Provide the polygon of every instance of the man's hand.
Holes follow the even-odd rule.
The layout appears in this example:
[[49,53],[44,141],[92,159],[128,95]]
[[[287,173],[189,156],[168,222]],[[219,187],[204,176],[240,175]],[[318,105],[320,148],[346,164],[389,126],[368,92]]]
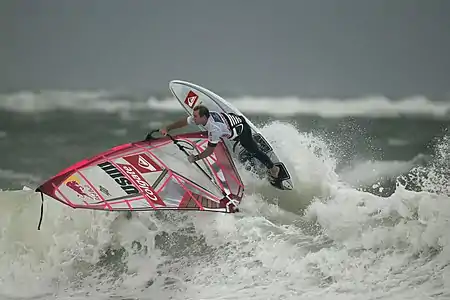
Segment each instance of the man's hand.
[[188,156],[188,160],[191,164],[192,163],[196,161],[196,156],[191,154]]
[[167,128],[165,127],[164,127],[160,129],[160,133],[164,136],[166,136],[168,132]]

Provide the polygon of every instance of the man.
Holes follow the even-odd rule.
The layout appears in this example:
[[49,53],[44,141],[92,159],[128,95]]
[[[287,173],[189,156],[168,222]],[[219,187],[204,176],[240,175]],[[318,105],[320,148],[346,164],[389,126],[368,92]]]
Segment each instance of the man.
[[227,138],[234,141],[239,141],[242,146],[253,156],[256,158],[267,167],[273,180],[277,178],[279,174],[279,167],[274,165],[270,158],[262,151],[258,147],[252,136],[251,129],[243,117],[233,114],[220,113],[208,110],[208,108],[202,105],[199,105],[193,108],[193,115],[182,119],[160,129],[161,134],[166,135],[168,131],[186,126],[188,124],[202,125],[208,130],[208,147],[201,153],[197,155],[190,155],[188,159],[191,163],[197,160],[206,158],[214,152],[215,147],[221,138]]

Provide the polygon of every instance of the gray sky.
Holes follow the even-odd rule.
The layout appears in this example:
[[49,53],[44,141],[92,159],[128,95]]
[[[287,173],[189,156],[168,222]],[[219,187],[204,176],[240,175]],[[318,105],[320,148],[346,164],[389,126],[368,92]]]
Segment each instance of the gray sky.
[[308,0],[157,0],[110,0],[106,1],[64,0],[1,0],[0,5],[0,27],[2,42],[0,49],[0,91],[8,91],[22,89],[90,89],[167,90],[168,81],[172,79],[188,80],[218,91],[257,95],[281,95],[350,97],[371,94],[384,94],[395,98],[419,94],[424,94],[434,98],[450,95],[450,1],[444,0]]

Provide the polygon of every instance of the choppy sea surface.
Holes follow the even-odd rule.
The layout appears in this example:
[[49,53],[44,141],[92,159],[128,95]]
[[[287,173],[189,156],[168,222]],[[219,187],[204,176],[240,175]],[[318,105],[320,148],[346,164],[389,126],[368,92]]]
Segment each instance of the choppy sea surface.
[[199,212],[135,212],[130,220],[124,214],[84,210],[74,210],[55,201],[46,201],[42,229],[37,231],[41,198],[32,190],[49,177],[75,162],[116,145],[143,139],[148,131],[185,115],[176,100],[166,96],[146,97],[97,91],[44,91],[14,93],[0,95],[0,299],[161,299],[450,299],[450,149],[449,144],[450,102],[435,102],[422,97],[393,99],[377,96],[355,99],[322,99],[233,97],[228,99],[259,127],[294,173],[296,190],[289,192],[276,190],[242,169],[246,192],[239,214],[206,214]]

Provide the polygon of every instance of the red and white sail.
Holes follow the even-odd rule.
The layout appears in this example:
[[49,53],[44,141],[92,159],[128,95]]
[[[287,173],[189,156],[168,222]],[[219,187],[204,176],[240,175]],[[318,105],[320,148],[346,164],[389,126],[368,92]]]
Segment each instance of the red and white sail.
[[[187,156],[167,137],[152,140],[126,144],[115,147],[88,159],[83,160],[60,172],[37,188],[40,192],[74,208],[96,209],[114,211],[123,210],[134,211],[157,210],[195,210],[225,212],[235,212],[236,208],[243,196],[244,186],[226,147],[220,142],[211,156],[197,163],[205,172],[187,161]],[[207,135],[203,132],[178,135],[173,137],[190,152],[196,154],[203,151],[207,145]]]

